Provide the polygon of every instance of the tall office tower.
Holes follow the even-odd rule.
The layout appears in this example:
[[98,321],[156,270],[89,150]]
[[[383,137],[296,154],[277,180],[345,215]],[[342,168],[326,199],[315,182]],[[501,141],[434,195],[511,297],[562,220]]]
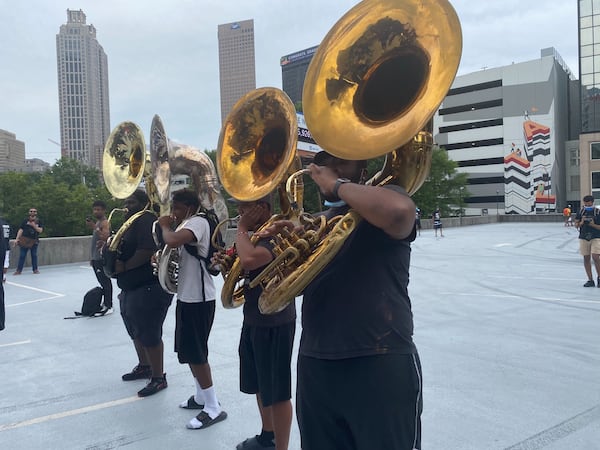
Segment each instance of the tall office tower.
[[590,0],[579,0],[578,6],[579,52],[579,61],[581,132],[579,139],[579,159],[581,196],[592,194],[596,199],[600,199],[600,36],[598,32],[598,23],[600,23],[600,3]]
[[255,61],[254,32],[253,19],[218,25],[219,65],[220,85],[221,118],[223,123],[237,100],[248,92],[256,88]]
[[86,24],[86,16],[83,11],[67,10],[68,22],[61,26],[56,38],[59,99],[61,139],[61,156],[72,158],[90,166],[101,168],[103,148],[110,133],[108,75],[107,56],[96,38],[95,26]]
[[280,62],[282,73],[282,87],[295,105],[302,101],[302,96],[303,88],[306,72],[314,54],[319,46],[315,46],[310,48],[299,51],[292,54],[281,57]]

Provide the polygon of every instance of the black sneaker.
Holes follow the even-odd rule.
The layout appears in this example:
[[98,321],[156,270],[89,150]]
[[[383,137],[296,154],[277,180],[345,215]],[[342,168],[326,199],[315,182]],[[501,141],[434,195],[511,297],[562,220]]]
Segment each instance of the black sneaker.
[[600,288],[600,275],[597,279],[597,287]]
[[595,287],[595,284],[593,280],[589,280],[582,286],[585,287]]
[[122,381],[129,381],[141,379],[147,379],[151,378],[152,372],[150,366],[143,366],[138,364],[133,368],[131,372],[122,375]]
[[164,389],[168,386],[166,378],[166,374],[163,374],[163,377],[152,377],[149,383],[142,389],[138,393],[138,397],[144,397],[152,395]]

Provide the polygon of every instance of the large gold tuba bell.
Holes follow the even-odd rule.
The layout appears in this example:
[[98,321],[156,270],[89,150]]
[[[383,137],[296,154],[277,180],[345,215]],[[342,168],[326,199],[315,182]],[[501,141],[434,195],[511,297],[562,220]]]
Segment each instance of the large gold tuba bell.
[[[312,60],[306,75],[303,93],[303,106],[307,125],[316,142],[331,154],[347,160],[363,160],[386,155],[385,167],[368,182],[373,185],[396,184],[405,188],[410,195],[421,186],[428,174],[431,160],[431,119],[449,89],[458,69],[462,46],[461,28],[457,15],[447,0],[364,0],[346,13],[329,32],[320,45]],[[299,294],[333,258],[362,218],[351,209],[346,215],[328,223],[328,234],[306,250],[307,239],[292,232],[277,238],[280,252],[288,252],[288,243],[303,255],[290,264],[273,262],[250,285],[262,284],[263,292],[259,300],[260,312],[269,313],[281,310],[289,300]]]
[[[139,126],[133,122],[125,121],[116,126],[112,131],[105,145],[103,156],[103,166],[102,171],[105,184],[110,193],[117,199],[125,199],[133,194],[143,179],[150,202],[143,210],[132,215],[119,229],[115,234],[110,237],[104,250],[105,271],[108,276],[115,276],[114,264],[119,247],[124,234],[138,217],[139,217],[154,204],[160,204],[154,183],[150,176],[151,172],[150,165],[150,157],[146,150],[143,134]],[[108,221],[110,221],[114,212],[125,210],[117,208],[110,213]]]
[[[226,191],[235,198],[242,201],[251,201],[256,200],[270,193],[289,176],[290,171],[299,169],[299,159],[296,154],[297,132],[297,119],[294,105],[284,92],[276,88],[260,88],[250,92],[238,100],[232,109],[222,127],[217,148],[217,170],[222,184]],[[222,270],[225,281],[220,295],[224,308],[233,308],[244,304],[243,287],[243,272],[238,258],[234,256]],[[288,209],[283,198],[282,210]],[[275,216],[265,226],[281,216]],[[252,235],[252,243],[257,239]]]

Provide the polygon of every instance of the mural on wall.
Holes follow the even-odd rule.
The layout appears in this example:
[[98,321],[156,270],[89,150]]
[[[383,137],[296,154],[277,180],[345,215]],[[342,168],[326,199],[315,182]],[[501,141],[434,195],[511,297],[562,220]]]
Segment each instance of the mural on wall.
[[543,213],[556,209],[556,197],[552,192],[551,175],[552,171],[551,156],[551,130],[548,126],[532,121],[526,112],[522,123],[523,135],[523,140],[519,145],[512,142],[510,151],[504,158],[505,198],[505,214],[520,214]]

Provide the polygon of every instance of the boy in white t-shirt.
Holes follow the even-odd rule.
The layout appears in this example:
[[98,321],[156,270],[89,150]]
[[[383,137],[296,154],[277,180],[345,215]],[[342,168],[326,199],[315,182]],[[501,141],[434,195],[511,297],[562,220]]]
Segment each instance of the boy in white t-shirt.
[[[206,219],[196,214],[200,205],[196,193],[186,188],[173,193],[172,215],[160,217],[158,221],[161,227],[163,240],[171,248],[179,247],[179,273],[177,281],[177,291],[175,348],[180,363],[189,365],[196,384],[196,393],[179,406],[186,409],[200,409],[200,413],[187,424],[188,429],[203,429],[225,419],[228,414],[221,409],[213,384],[210,366],[208,362],[208,340],[215,314],[215,301],[216,295],[214,282],[206,267],[206,262],[192,255],[185,247],[190,246],[196,247],[198,256],[207,257],[210,240],[210,226]],[[176,229],[172,231],[172,225],[177,225]]]

